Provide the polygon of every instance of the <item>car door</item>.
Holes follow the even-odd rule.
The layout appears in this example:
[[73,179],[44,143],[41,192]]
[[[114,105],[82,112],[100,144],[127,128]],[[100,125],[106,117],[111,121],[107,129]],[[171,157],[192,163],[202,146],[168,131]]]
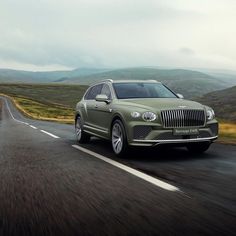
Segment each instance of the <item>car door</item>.
[[85,124],[87,125],[89,129],[92,129],[92,127],[96,127],[98,125],[96,124],[97,120],[93,117],[96,116],[96,103],[95,99],[98,94],[100,94],[103,86],[103,84],[97,84],[89,89],[88,94],[85,95],[84,102],[84,108],[86,115],[86,120]]
[[95,110],[93,118],[97,129],[100,130],[102,136],[103,135],[108,136],[109,125],[112,117],[112,99],[111,90],[108,84],[104,83],[100,94],[104,94],[107,95],[109,102],[110,103],[96,101],[95,104]]

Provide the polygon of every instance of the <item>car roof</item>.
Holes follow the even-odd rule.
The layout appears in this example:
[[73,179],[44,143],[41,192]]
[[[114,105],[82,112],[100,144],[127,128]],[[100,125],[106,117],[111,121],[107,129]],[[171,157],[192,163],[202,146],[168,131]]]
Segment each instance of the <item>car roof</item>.
[[161,82],[154,80],[117,80],[107,79],[105,80],[97,81],[96,84],[101,83],[107,82],[114,83],[143,83],[148,82],[157,83],[161,83]]
[[154,80],[118,80],[106,79],[104,80],[98,81],[94,83],[90,84],[90,87],[94,86],[99,84],[108,82],[113,84],[124,83],[161,83],[161,82]]
[[111,83],[143,83],[148,82],[157,83],[161,83],[155,80],[116,80]]

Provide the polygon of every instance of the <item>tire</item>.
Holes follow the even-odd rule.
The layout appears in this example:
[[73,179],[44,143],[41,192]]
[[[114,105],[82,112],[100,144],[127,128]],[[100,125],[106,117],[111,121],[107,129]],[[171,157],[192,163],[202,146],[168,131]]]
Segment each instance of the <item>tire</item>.
[[202,153],[206,151],[207,151],[211,144],[210,142],[203,142],[201,143],[193,143],[189,144],[186,146],[189,152],[194,153]]
[[128,146],[126,132],[123,124],[121,120],[118,119],[114,121],[112,125],[111,136],[112,147],[115,154],[120,157],[123,157],[126,152],[127,154]]
[[83,131],[83,127],[81,118],[79,115],[76,119],[75,124],[75,130],[77,141],[80,143],[85,143],[89,142],[90,138],[90,135],[89,135]]

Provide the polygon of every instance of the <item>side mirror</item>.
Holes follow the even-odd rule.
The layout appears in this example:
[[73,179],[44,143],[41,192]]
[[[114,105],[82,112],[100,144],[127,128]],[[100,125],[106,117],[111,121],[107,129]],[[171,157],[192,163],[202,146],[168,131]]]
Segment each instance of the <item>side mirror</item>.
[[183,99],[185,97],[181,94],[178,93],[176,94],[178,98]]
[[104,102],[108,104],[109,103],[109,99],[108,99],[107,95],[103,94],[98,94],[95,99],[96,101],[100,102]]

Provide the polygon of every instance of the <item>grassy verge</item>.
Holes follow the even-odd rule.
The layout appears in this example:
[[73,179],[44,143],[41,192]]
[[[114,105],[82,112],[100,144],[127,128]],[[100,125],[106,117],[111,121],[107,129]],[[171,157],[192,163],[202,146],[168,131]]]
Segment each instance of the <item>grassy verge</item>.
[[20,111],[27,117],[39,120],[52,121],[64,123],[69,123],[69,124],[74,122],[74,111],[72,108],[68,108],[57,105],[55,106],[44,104],[37,101],[34,101],[30,99],[19,97],[13,97],[0,93],[0,96],[4,96],[9,98]]
[[74,109],[76,104],[82,97],[88,86],[72,85],[66,85],[44,84],[0,84],[0,93],[4,94],[10,97],[18,109],[27,116],[35,119],[53,121],[65,123],[72,123],[74,119]]
[[219,142],[228,143],[236,144],[236,124],[230,123],[224,123],[220,122],[219,127]]
[[58,106],[52,106],[28,99],[25,98],[15,97],[14,96],[13,100],[17,108],[21,111],[27,116],[35,119],[53,121],[61,122],[66,123],[72,123],[74,119],[74,110],[72,109]]

